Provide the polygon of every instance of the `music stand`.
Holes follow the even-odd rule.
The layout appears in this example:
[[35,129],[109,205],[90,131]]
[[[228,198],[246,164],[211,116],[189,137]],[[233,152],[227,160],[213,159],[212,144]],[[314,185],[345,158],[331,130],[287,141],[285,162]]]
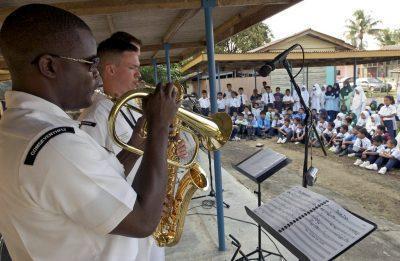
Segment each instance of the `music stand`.
[[[261,206],[261,183],[268,178],[287,165],[292,161],[285,156],[270,149],[260,149],[253,154],[248,157],[237,164],[232,166],[237,170],[244,175],[253,181],[257,183],[258,190],[253,192],[257,194],[258,206]],[[248,254],[244,255],[236,261],[251,260],[265,260],[265,257],[272,255],[283,257],[280,254],[268,251],[263,249],[261,245],[262,242],[261,233],[262,232],[260,223],[258,226],[258,245],[256,249]],[[258,258],[248,258],[254,255],[258,253]],[[236,256],[235,254],[232,258],[233,261]],[[236,240],[237,245],[241,244]]]

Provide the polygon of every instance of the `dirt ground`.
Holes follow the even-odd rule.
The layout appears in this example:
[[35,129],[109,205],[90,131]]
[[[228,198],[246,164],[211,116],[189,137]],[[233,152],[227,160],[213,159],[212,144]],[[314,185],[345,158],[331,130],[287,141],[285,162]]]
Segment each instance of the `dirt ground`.
[[[372,260],[400,260],[400,171],[396,170],[385,175],[380,175],[373,171],[362,169],[353,165],[355,158],[339,157],[328,151],[328,157],[323,156],[321,149],[313,147],[313,165],[319,169],[317,183],[310,189],[336,201],[344,207],[375,222],[378,226],[378,230],[361,242],[361,246],[350,250],[338,260],[355,260],[354,257],[368,257]],[[222,148],[222,159],[223,167],[245,186],[253,191],[257,188],[255,183],[233,169],[232,165],[240,161],[258,150],[255,145],[261,142],[265,148],[270,148],[289,157],[293,162],[262,183],[262,199],[266,201],[295,185],[301,185],[304,153],[304,145],[286,144],[276,144],[276,139],[258,140],[256,141],[231,141]]]

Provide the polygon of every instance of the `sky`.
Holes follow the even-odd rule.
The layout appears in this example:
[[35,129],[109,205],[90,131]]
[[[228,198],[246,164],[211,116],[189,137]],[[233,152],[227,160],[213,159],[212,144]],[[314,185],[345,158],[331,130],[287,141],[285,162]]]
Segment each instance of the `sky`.
[[[274,35],[274,40],[286,37],[306,29],[311,28],[318,31],[346,41],[344,34],[346,30],[346,20],[351,18],[353,12],[357,9],[363,9],[375,19],[383,21],[377,28],[400,29],[400,0],[308,0],[303,1],[263,21],[271,28]],[[368,37],[367,40],[368,45],[366,49],[379,49],[379,44],[375,39]]]

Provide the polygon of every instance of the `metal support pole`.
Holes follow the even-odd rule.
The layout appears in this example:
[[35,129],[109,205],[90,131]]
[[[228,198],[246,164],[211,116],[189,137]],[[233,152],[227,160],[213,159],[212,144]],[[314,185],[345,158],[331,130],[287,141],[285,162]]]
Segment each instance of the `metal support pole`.
[[201,78],[200,80],[201,74],[201,73],[199,69],[198,68],[197,75],[197,92],[199,99],[201,96],[201,88],[200,83],[201,85]]
[[257,70],[253,69],[254,83],[254,89],[257,89],[257,78],[256,71]]
[[[309,68],[307,65],[306,70],[306,84],[308,93],[310,93],[309,86]],[[309,101],[307,105],[308,106],[312,107],[310,106],[311,102],[311,99],[309,99]]]
[[221,75],[220,66],[218,63],[218,91],[221,92]]
[[153,58],[152,61],[154,74],[153,78],[154,76],[154,81],[157,86],[158,82],[158,78],[157,65],[156,59]]
[[354,83],[354,87],[356,87],[357,73],[357,61],[355,57],[354,61],[353,72]]
[[[209,80],[210,95],[211,105],[211,112],[216,114],[217,110],[217,105],[216,90],[215,85],[216,73],[214,51],[214,44],[213,25],[212,10],[216,5],[216,0],[202,0],[202,6],[204,10],[205,20],[206,39],[207,47],[208,68]],[[224,220],[223,197],[222,188],[221,165],[221,156],[220,151],[214,151],[214,167],[215,179],[216,193],[217,213],[218,233],[219,247],[219,251],[226,251],[225,241]]]
[[173,81],[171,80],[171,76],[170,59],[170,44],[168,43],[164,43],[165,53],[166,68],[167,72],[167,81],[169,82]]

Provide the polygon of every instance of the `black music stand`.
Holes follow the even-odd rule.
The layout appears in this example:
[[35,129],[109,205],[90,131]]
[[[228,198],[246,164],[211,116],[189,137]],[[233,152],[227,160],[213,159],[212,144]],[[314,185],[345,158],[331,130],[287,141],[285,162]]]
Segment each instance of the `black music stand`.
[[[285,156],[270,149],[261,149],[235,165],[232,166],[247,177],[257,183],[258,187],[257,191],[253,192],[257,194],[258,206],[261,206],[261,183],[268,178],[287,165],[292,161]],[[258,224],[258,245],[256,249],[248,254],[244,255],[241,252],[242,257],[235,260],[239,261],[248,260],[265,260],[265,257],[272,255],[283,257],[280,254],[268,251],[263,249],[261,245],[262,240],[261,235],[262,230],[260,224]],[[234,246],[241,245],[235,238],[235,242]],[[254,255],[258,253],[258,258],[248,258]],[[237,250],[231,260],[233,261],[236,256],[238,251]]]

